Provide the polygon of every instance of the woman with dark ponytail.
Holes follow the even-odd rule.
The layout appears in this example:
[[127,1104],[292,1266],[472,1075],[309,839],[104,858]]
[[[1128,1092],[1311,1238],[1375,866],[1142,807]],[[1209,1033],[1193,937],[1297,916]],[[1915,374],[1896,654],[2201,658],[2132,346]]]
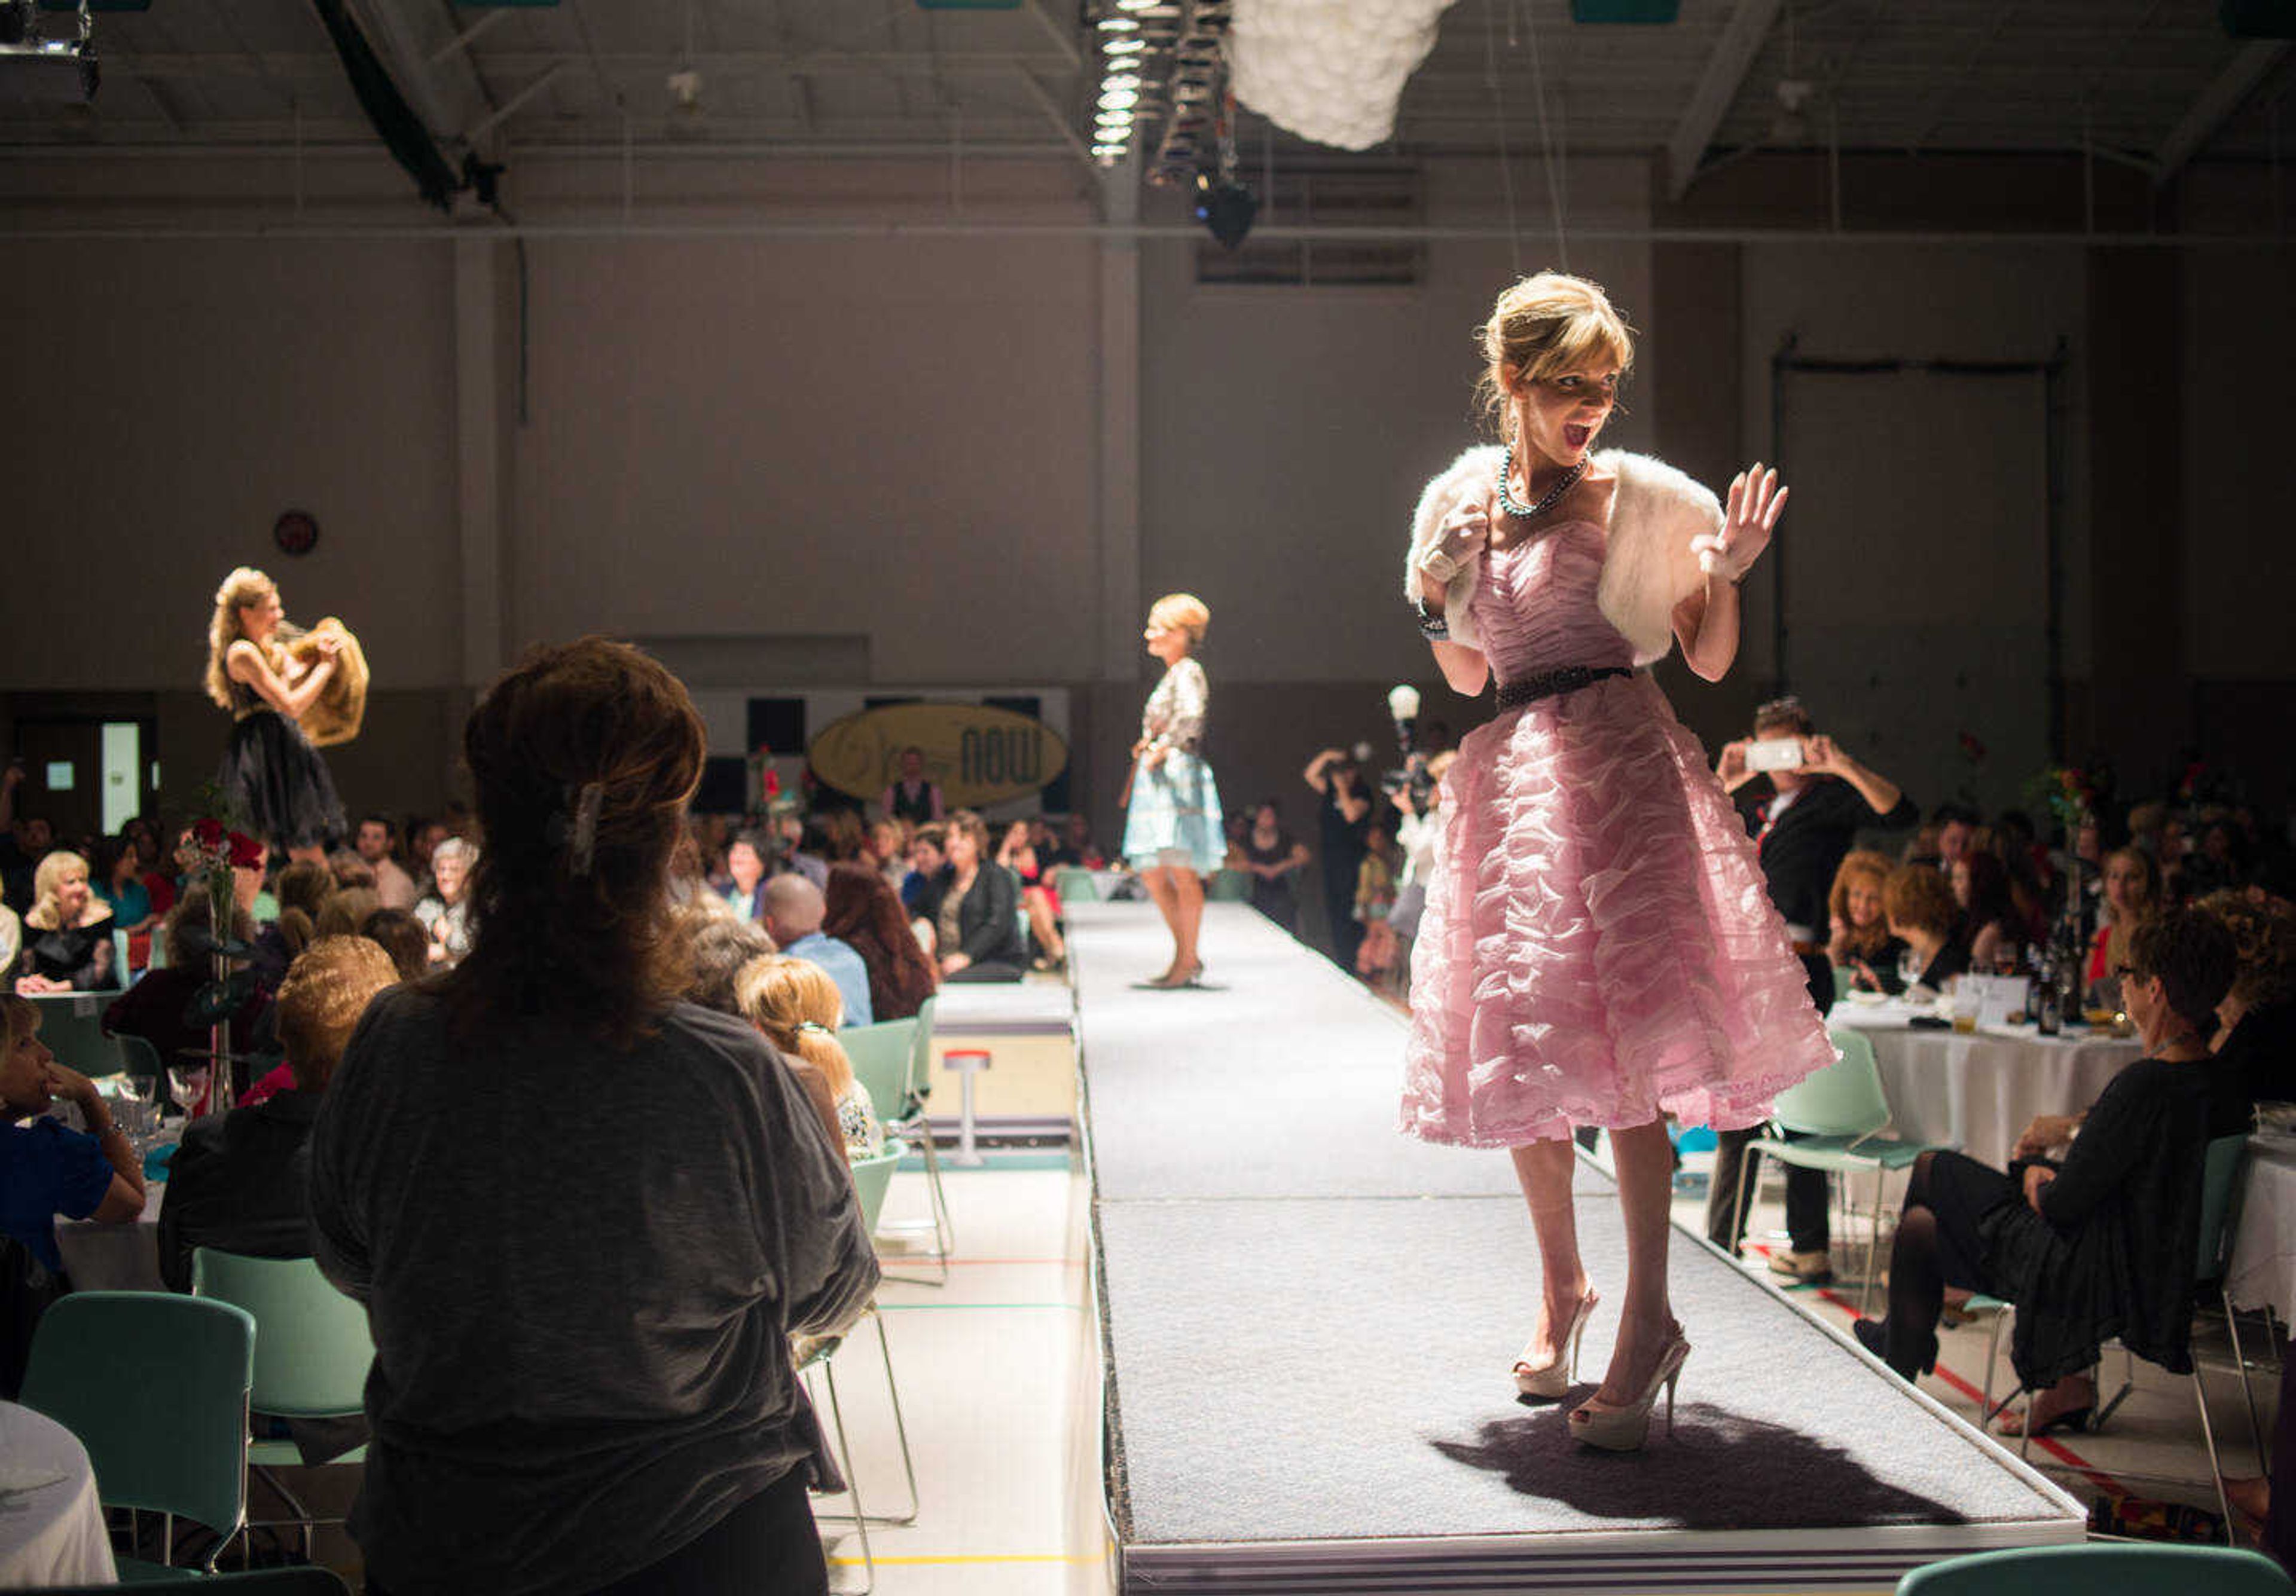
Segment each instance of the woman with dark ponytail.
[[343,1056],[311,1143],[311,1199],[318,1256],[332,1280],[367,1305],[377,1348],[367,1411],[374,1438],[352,1523],[375,1592],[826,1592],[826,1572],[805,1493],[816,1428],[784,1350],[791,1332],[833,1333],[865,1307],[879,1274],[840,1149],[754,1028],[682,1001],[689,954],[668,902],[668,868],[703,765],[704,728],[682,684],[637,649],[593,637],[535,651],[490,688],[464,729],[484,841],[470,888],[472,949],[450,973],[378,996]]

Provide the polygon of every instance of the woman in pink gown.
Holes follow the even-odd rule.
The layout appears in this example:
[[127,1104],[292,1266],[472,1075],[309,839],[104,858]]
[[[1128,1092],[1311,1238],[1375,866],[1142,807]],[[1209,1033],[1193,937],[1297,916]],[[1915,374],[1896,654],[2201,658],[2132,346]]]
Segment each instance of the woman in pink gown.
[[1596,1304],[1578,1250],[1571,1193],[1574,1126],[1611,1130],[1629,1255],[1621,1326],[1601,1389],[1570,1417],[1572,1434],[1591,1445],[1638,1448],[1660,1387],[1669,1400],[1689,1346],[1668,1304],[1666,1266],[1672,1158],[1663,1117],[1734,1129],[1762,1122],[1774,1093],[1834,1060],[1746,833],[1702,754],[1645,669],[1677,641],[1697,675],[1718,681],[1737,651],[1740,579],[1767,544],[1787,494],[1759,464],[1733,482],[1727,503],[1659,461],[1612,450],[1592,454],[1632,355],[1631,333],[1594,283],[1541,273],[1503,294],[1483,334],[1487,389],[1506,446],[1472,449],[1427,488],[1417,514],[1406,585],[1447,682],[1472,695],[1496,675],[1499,713],[1465,739],[1445,783],[1436,859],[1414,955],[1402,1129],[1428,1142],[1511,1150],[1542,1255],[1543,1309],[1513,1375],[1523,1394],[1562,1397],[1574,1377],[1578,1339]]

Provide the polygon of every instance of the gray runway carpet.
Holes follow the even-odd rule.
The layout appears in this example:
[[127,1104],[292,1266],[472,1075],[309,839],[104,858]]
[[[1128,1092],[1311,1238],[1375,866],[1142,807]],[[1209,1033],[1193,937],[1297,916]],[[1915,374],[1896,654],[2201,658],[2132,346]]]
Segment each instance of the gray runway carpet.
[[[1640,1456],[1597,1454],[1568,1439],[1563,1406],[1519,1404],[1508,1372],[1535,1314],[1538,1256],[1505,1156],[1423,1145],[1394,1132],[1402,1018],[1248,909],[1212,904],[1204,937],[1211,987],[1166,994],[1135,987],[1169,957],[1160,922],[1144,904],[1076,904],[1071,910],[1111,1405],[1111,1513],[1128,1553],[1128,1590],[1539,1589],[1529,1569],[1550,1558],[1562,1588],[1686,1588],[1665,1570],[1738,1568],[1758,1588],[1886,1588],[1890,1568],[1982,1545],[2079,1538],[2079,1511],[2067,1499],[1688,1235],[1676,1234],[1670,1289],[1693,1344],[1672,1441],[1658,1432]],[[1581,1395],[1598,1382],[1617,1323],[1620,1221],[1609,1179],[1583,1161],[1578,1186],[1581,1244],[1605,1302],[1585,1341]],[[1601,1579],[1570,1560],[1593,1546],[1626,1558]]]

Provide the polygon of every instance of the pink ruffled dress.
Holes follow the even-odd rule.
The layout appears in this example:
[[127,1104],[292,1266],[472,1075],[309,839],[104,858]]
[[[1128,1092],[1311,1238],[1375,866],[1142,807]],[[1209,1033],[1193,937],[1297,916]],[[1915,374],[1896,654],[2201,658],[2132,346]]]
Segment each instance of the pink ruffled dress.
[[[1696,741],[1679,724],[1652,677],[1640,670],[1506,710],[1467,736],[1443,784],[1435,861],[1414,956],[1402,1129],[1427,1142],[1505,1148],[1567,1135],[1575,1125],[1633,1126],[1667,1112],[1687,1123],[1740,1129],[1767,1119],[1773,1094],[1835,1060],[1781,919],[1768,900],[1751,842]],[[1602,524],[1562,522],[1485,558],[1470,618],[1496,679],[1504,684],[1567,666],[1632,667],[1635,650],[1596,605],[1607,534]]]

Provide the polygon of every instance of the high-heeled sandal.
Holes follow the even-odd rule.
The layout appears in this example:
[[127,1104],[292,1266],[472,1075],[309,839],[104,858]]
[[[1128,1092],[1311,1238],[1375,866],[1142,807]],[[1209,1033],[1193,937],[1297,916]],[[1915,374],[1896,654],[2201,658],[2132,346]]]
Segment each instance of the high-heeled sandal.
[[1580,1443],[1601,1449],[1620,1452],[1640,1450],[1645,1440],[1652,1411],[1662,1386],[1665,1390],[1668,1435],[1672,1436],[1676,1385],[1691,1347],[1677,1327],[1672,1332],[1646,1387],[1634,1402],[1614,1407],[1591,1398],[1569,1414],[1570,1433]]
[[1571,1318],[1556,1338],[1558,1355],[1553,1363],[1535,1367],[1523,1358],[1513,1364],[1513,1374],[1519,1391],[1524,1395],[1558,1399],[1565,1395],[1575,1379],[1580,1340],[1600,1297],[1590,1289],[1578,1298]]

